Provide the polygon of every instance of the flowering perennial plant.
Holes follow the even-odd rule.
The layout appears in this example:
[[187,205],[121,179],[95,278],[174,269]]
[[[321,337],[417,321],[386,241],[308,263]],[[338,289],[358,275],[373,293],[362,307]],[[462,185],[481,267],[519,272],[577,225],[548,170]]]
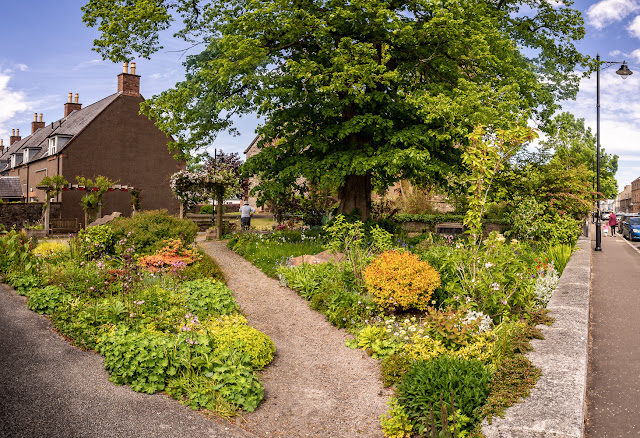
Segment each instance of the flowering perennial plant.
[[404,309],[411,308],[416,308],[420,310],[426,310],[429,306],[429,300],[434,290],[440,286],[440,275],[430,264],[421,260],[416,255],[406,252],[391,250],[381,254],[370,263],[363,271],[364,282],[367,289],[372,295],[376,303],[382,308],[399,307]]
[[141,267],[155,272],[159,270],[166,270],[172,268],[179,270],[196,261],[201,260],[201,255],[198,254],[195,248],[188,248],[184,247],[183,242],[179,239],[168,239],[164,247],[155,254],[147,256],[141,257],[138,262]]

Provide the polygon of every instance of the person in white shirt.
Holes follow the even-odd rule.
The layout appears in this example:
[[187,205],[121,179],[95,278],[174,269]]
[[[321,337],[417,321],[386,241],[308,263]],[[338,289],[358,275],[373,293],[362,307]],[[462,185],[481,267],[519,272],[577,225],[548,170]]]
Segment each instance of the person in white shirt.
[[250,228],[250,224],[251,216],[255,213],[256,209],[249,205],[248,201],[244,201],[244,205],[241,206],[239,210],[241,214],[241,227],[243,230],[247,230]]

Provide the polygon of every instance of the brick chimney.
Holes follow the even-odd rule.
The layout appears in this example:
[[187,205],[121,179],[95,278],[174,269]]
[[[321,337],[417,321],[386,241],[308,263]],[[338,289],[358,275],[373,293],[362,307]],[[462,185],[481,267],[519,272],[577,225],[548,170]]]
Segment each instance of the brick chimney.
[[42,120],[42,113],[40,114],[40,118],[38,122],[38,114],[34,112],[34,120],[32,124],[31,134],[35,133],[38,129],[42,128],[46,125],[45,124]]
[[68,93],[68,101],[69,102],[65,103],[64,110],[64,117],[67,117],[72,111],[81,109],[82,105],[78,103],[78,99],[79,99],[78,93],[75,93],[75,102],[72,102],[72,93]]
[[17,129],[17,133],[15,129],[12,129],[12,134],[10,138],[10,146],[16,142],[21,140],[21,135],[20,137],[19,129]]
[[118,94],[122,94],[130,96],[140,96],[140,76],[135,74],[135,70],[136,68],[135,63],[131,63],[131,71],[129,74],[129,65],[126,61],[123,65],[123,72],[118,75]]
[[4,152],[4,148],[3,139],[0,139],[0,155]]

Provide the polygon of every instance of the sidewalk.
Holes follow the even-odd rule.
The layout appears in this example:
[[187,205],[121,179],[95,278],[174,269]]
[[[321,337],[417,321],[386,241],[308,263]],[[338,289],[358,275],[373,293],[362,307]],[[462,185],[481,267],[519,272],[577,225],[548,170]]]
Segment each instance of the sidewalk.
[[[640,253],[622,237],[606,237],[602,235],[602,251],[592,251],[592,285],[590,331],[590,339],[585,437],[590,438],[627,437],[640,437]],[[595,232],[592,232],[592,248],[595,247]]]

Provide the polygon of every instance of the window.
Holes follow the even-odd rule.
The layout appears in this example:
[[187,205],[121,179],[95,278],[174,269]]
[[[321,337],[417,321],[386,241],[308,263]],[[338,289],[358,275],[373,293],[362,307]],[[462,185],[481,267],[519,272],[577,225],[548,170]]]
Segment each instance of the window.
[[48,155],[53,155],[57,153],[57,137],[51,137],[53,138],[49,138],[48,149]]

